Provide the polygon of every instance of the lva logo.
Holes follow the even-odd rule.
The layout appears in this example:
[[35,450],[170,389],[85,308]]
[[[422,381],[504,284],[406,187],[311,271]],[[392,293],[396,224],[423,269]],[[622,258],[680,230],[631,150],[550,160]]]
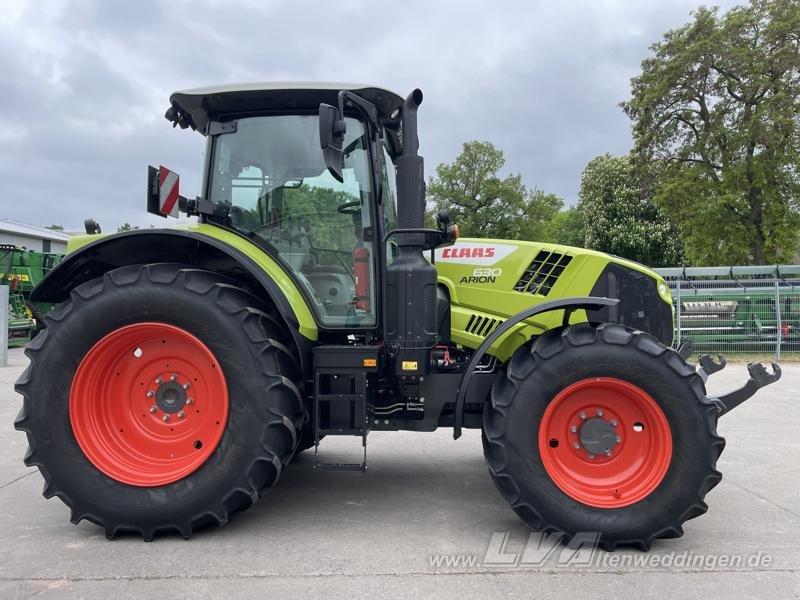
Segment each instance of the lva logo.
[[518,248],[518,246],[506,244],[494,244],[461,242],[457,242],[456,244],[436,250],[436,259],[444,262],[485,266],[489,266],[508,256]]

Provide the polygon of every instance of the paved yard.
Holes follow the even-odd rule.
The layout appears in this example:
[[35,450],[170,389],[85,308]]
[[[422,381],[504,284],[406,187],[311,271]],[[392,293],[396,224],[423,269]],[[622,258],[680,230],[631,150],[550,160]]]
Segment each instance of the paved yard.
[[[224,527],[200,532],[190,541],[166,536],[148,544],[130,536],[109,543],[94,524],[70,525],[66,507],[59,501],[41,498],[42,477],[22,464],[26,437],[12,428],[21,401],[11,387],[26,362],[21,350],[10,351],[11,366],[0,371],[0,597],[107,598],[192,597],[312,598],[333,595],[366,598],[476,597],[567,598],[609,597],[667,598],[797,598],[800,593],[800,365],[786,365],[783,380],[724,418],[719,429],[729,442],[719,464],[725,479],[707,498],[711,508],[706,515],[687,524],[684,538],[658,542],[649,554],[631,551],[568,554],[544,540],[538,552],[521,556],[529,533],[497,494],[484,466],[478,432],[470,431],[455,443],[448,429],[432,434],[370,434],[368,474],[312,471],[312,456],[300,456],[266,499]],[[723,391],[746,378],[742,365],[730,365],[717,379],[712,391]],[[336,440],[322,445],[323,450],[357,451],[356,440]]]

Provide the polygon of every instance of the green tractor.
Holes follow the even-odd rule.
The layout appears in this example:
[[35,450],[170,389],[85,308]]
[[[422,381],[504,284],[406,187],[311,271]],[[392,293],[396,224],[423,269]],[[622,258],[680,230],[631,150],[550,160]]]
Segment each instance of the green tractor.
[[15,347],[24,346],[29,340],[36,323],[31,313],[26,307],[25,300],[19,289],[20,280],[13,271],[14,257],[20,250],[13,245],[1,244],[0,249],[0,285],[9,286],[7,337],[8,347]]
[[[746,386],[721,397],[706,397],[704,378],[720,364],[689,365],[687,347],[672,350],[673,309],[667,284],[643,265],[593,251],[525,241],[458,238],[458,228],[441,212],[437,228],[424,228],[425,184],[422,157],[418,155],[417,112],[423,94],[417,89],[405,98],[378,87],[338,84],[277,83],[204,88],[172,94],[167,120],[207,136],[202,196],[192,199],[180,196],[178,175],[162,167],[148,169],[147,211],[162,216],[197,215],[197,225],[73,239],[66,257],[31,294],[34,301],[58,303],[44,320],[45,328],[26,348],[31,364],[15,385],[25,401],[15,427],[27,433],[30,447],[25,464],[37,466],[45,480],[44,496],[58,496],[69,506],[73,523],[86,519],[103,527],[108,537],[133,531],[147,540],[170,530],[187,537],[199,526],[224,523],[264,495],[298,452],[314,447],[316,469],[366,470],[366,442],[369,431],[454,429],[482,428],[485,458],[498,491],[530,528],[563,533],[564,541],[581,532],[596,532],[604,549],[622,544],[647,549],[656,538],[681,536],[683,522],[707,511],[703,496],[721,480],[715,465],[725,443],[716,430],[717,419],[780,375],[754,363]],[[364,460],[351,464],[324,461],[324,436],[354,436]]]
[[61,255],[27,250],[11,244],[0,244],[0,285],[9,285],[9,346],[23,346],[29,341],[31,334],[36,332],[44,312],[52,307],[45,305],[39,305],[29,302],[30,293],[46,274],[60,262]]

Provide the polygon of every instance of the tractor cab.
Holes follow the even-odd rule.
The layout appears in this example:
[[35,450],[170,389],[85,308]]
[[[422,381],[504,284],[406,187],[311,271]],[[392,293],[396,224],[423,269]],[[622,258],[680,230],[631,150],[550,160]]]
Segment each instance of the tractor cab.
[[[396,225],[396,197],[393,158],[397,153],[397,118],[402,99],[392,92],[359,86],[314,84],[313,89],[303,89],[303,84],[264,84],[231,89],[210,88],[173,93],[168,117],[177,125],[198,129],[207,135],[207,167],[203,195],[209,211],[202,217],[209,222],[234,229],[277,258],[305,294],[322,328],[366,329],[377,326],[376,286],[386,259],[380,239]],[[320,103],[337,104],[340,91],[353,91],[370,107],[367,115],[355,105],[343,107],[339,169],[335,172],[329,170],[320,142]]]

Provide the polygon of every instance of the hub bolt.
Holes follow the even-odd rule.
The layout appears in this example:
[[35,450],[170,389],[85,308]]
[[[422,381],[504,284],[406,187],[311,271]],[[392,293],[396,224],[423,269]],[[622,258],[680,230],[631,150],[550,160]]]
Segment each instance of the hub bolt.
[[573,425],[569,427],[570,431],[570,432],[575,433],[577,432],[577,427],[574,425]]
[[581,446],[579,442],[575,442],[574,441],[573,446],[576,450],[578,450],[582,447]]
[[191,387],[189,382],[183,384],[183,388],[184,390],[188,390]]
[[187,397],[186,404],[188,405],[192,405],[194,402],[193,398],[189,397],[188,399]]
[[620,436],[616,436],[616,438],[615,438],[617,443],[620,443],[621,442],[621,438]]
[[596,415],[599,417],[602,417],[604,413],[603,410],[599,409],[596,411]]
[[594,460],[595,455],[591,453],[588,454],[588,459],[592,460],[593,458]]
[[184,411],[179,411],[178,413],[178,417],[182,419],[185,418],[186,415],[185,415]]
[[605,451],[606,456],[611,456],[612,453],[610,449]]
[[156,405],[152,405],[149,410],[151,414],[155,414],[156,413],[158,409]]
[[612,419],[610,422],[611,425],[615,427],[618,425],[618,421],[616,419]]
[[170,377],[170,380],[173,381],[177,380],[177,376],[176,374],[172,374]]
[[158,377],[155,379],[155,383],[157,384],[161,384],[163,381],[164,380],[160,377]]
[[168,414],[164,414],[162,418],[162,421],[167,422],[170,420],[170,416]]
[[581,420],[585,420],[587,417],[585,412],[581,412],[579,415],[579,416]]

